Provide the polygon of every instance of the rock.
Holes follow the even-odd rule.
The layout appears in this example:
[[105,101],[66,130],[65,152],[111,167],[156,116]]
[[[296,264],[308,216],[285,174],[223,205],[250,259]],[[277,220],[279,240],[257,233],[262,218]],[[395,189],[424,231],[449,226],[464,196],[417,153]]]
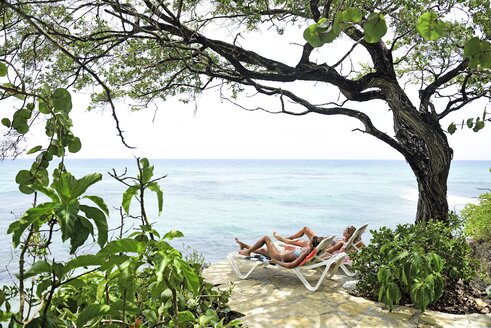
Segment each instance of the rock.
[[481,299],[475,299],[475,303],[481,308],[483,307],[487,307],[489,305]]
[[344,283],[342,287],[347,290],[350,291],[356,289],[356,286],[357,280],[351,280],[353,281],[348,281]]

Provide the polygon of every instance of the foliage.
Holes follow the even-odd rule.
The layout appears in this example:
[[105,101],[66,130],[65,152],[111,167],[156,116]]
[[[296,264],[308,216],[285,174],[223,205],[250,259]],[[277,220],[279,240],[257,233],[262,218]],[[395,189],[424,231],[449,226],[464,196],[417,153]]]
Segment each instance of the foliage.
[[[196,261],[187,262],[167,241],[184,236],[180,231],[169,231],[162,237],[154,230],[145,209],[145,193],[148,189],[156,194],[159,214],[163,206],[163,193],[157,181],[165,177],[154,177],[154,168],[147,159],[137,159],[138,177],[113,174],[114,178],[128,186],[123,195],[122,203],[125,213],[129,215],[132,198],[139,202],[138,215],[131,216],[141,218],[141,226],[127,237],[123,237],[124,221],[121,226],[119,238],[108,242],[108,222],[109,210],[102,197],[87,194],[88,189],[103,178],[100,173],[90,174],[78,179],[68,172],[64,164],[65,151],[76,152],[81,148],[80,140],[70,132],[72,124],[69,115],[72,106],[70,93],[66,89],[58,88],[51,93],[28,94],[21,90],[12,90],[24,100],[33,99],[15,113],[12,121],[6,119],[1,122],[21,133],[28,133],[30,125],[28,120],[37,103],[39,113],[49,115],[46,121],[46,133],[50,141],[48,147],[36,146],[27,153],[39,153],[30,170],[22,170],[15,176],[21,192],[34,195],[34,203],[19,219],[10,224],[7,232],[12,235],[12,245],[20,250],[19,260],[18,283],[13,286],[3,286],[0,292],[0,322],[9,322],[9,327],[56,327],[115,326],[222,327],[239,326],[238,322],[231,320],[227,303],[232,289],[220,290],[205,282],[201,276],[202,264]],[[49,250],[53,237],[59,231],[63,242],[70,242],[70,253],[72,257],[65,261],[57,261],[50,257]],[[89,236],[96,238],[100,249],[96,254],[77,254],[77,250],[88,241]],[[54,169],[50,180],[47,169],[54,156],[62,158],[60,164]],[[37,205],[37,199],[42,194],[49,200]],[[0,66],[0,75],[5,75],[6,65]],[[11,305],[19,304],[18,308]]]
[[[49,246],[33,245],[30,237],[34,231],[39,233],[39,226],[47,222],[52,222],[51,228],[60,225],[63,240],[72,239],[71,253],[86,242],[89,232],[93,233],[91,223],[74,209],[79,209],[88,217],[96,222],[100,251],[95,254],[78,255],[65,262],[45,259],[36,259],[29,269],[20,272],[19,276],[22,282],[32,281],[32,293],[23,292],[25,302],[31,306],[42,305],[32,317],[25,317],[21,311],[12,313],[10,304],[21,291],[16,287],[4,287],[0,297],[0,305],[5,305],[0,314],[2,321],[10,320],[10,324],[29,322],[29,327],[47,326],[66,327],[91,325],[108,326],[134,324],[148,327],[161,326],[181,327],[204,326],[222,327],[239,325],[228,319],[230,310],[226,304],[232,289],[219,290],[204,281],[201,275],[202,266],[197,261],[189,262],[167,242],[183,235],[178,231],[170,231],[162,237],[143,219],[141,227],[126,238],[119,238],[106,243],[108,227],[105,218],[107,207],[101,198],[83,195],[88,187],[100,180],[100,175],[89,175],[77,181],[69,172],[62,172],[55,178],[49,188],[36,186],[53,201],[30,208],[21,219],[11,224],[9,232],[13,234],[14,245],[41,255],[38,248]],[[139,181],[129,188],[136,187],[142,197],[147,188],[152,191],[158,190],[158,203],[162,204],[162,191],[154,185],[159,178],[153,179],[153,168],[146,159],[137,159],[139,170],[138,178],[117,176],[120,181]],[[100,209],[79,204],[79,198],[85,198],[94,202]],[[29,228],[29,235],[23,243],[19,242],[24,230]],[[137,198],[141,206],[144,198]],[[125,210],[129,212],[129,203]]]
[[441,274],[444,264],[442,258],[433,252],[425,254],[421,248],[415,250],[411,253],[407,251],[403,251],[399,253],[391,253],[388,264],[381,267],[377,274],[377,278],[380,285],[378,300],[386,304],[392,312],[393,304],[398,304],[402,296],[402,293],[409,294],[412,301],[421,311],[425,310],[429,304],[437,300],[442,294],[444,286],[444,282]]
[[461,212],[461,214],[464,219],[464,231],[467,235],[471,236],[474,240],[479,241],[491,242],[491,193],[486,193],[479,196],[479,204],[467,204]]
[[451,288],[459,280],[467,281],[474,276],[474,270],[469,256],[470,248],[461,230],[461,223],[453,213],[451,225],[438,221],[430,221],[426,223],[398,225],[394,230],[384,227],[372,232],[372,241],[359,252],[353,255],[354,259],[353,268],[358,271],[359,279],[357,287],[361,294],[373,299],[379,299],[388,304],[390,308],[401,300],[406,303],[412,300],[417,307],[423,310],[440,296],[442,285]]

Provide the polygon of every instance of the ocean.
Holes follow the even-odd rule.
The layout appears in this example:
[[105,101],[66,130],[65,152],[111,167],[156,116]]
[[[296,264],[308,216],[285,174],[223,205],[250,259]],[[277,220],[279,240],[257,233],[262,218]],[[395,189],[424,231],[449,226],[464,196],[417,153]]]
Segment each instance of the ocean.
[[[370,229],[377,229],[382,226],[395,227],[398,223],[413,223],[416,211],[417,193],[416,181],[409,166],[403,161],[369,160],[158,160],[150,160],[155,167],[155,176],[168,176],[159,182],[164,192],[164,207],[162,215],[158,217],[156,196],[149,192],[146,199],[149,215],[157,231],[164,233],[170,230],[179,230],[185,234],[183,238],[173,240],[172,244],[185,253],[194,248],[203,255],[208,263],[224,260],[229,252],[238,250],[233,237],[239,237],[245,242],[253,242],[263,235],[271,235],[274,230],[286,236],[307,225],[320,235],[339,235],[347,225],[359,226],[368,222]],[[14,177],[20,169],[28,169],[32,161],[27,159],[0,161],[0,236],[2,243],[0,250],[0,283],[9,282],[16,266],[16,251],[11,248],[11,237],[6,234],[8,226],[30,206],[33,197],[19,193]],[[107,171],[122,173],[127,169],[129,175],[136,175],[136,161],[132,159],[67,159],[66,167],[78,178],[93,172],[103,173],[103,180],[90,188],[87,194],[102,196],[111,210],[109,224],[112,229],[110,236],[117,236],[120,223],[119,208],[125,186],[110,177]],[[476,201],[477,196],[491,187],[490,161],[454,161],[451,168],[448,190],[448,198],[451,209],[458,211],[467,203]],[[58,260],[67,256],[67,247],[57,238],[51,248],[52,256]],[[91,241],[80,252],[97,252],[97,245]],[[138,226],[139,222],[129,219],[125,222],[125,229]],[[362,238],[367,242],[371,239],[368,230]],[[138,210],[135,201],[131,210]]]

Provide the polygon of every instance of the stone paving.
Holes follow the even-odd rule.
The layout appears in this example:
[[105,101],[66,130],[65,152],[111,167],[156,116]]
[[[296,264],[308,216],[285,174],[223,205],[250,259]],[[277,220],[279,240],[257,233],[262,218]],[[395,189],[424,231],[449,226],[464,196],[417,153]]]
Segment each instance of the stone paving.
[[[204,271],[204,277],[208,282],[226,287],[232,282],[235,286],[229,304],[233,310],[245,315],[240,319],[249,328],[262,327],[304,328],[317,327],[422,327],[491,327],[491,314],[454,315],[431,311],[423,313],[413,308],[400,306],[389,312],[384,305],[349,295],[341,286],[350,278],[343,275],[336,275],[330,280],[325,280],[320,288],[315,292],[308,291],[298,279],[294,273],[284,269],[272,267],[258,267],[247,280],[238,279],[227,260],[212,265]],[[243,263],[244,267],[251,264]]]

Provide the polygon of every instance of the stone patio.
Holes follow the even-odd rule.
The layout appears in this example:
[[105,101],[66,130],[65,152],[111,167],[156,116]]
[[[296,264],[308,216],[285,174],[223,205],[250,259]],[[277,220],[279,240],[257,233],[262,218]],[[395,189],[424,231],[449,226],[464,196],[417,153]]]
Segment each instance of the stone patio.
[[[443,327],[491,327],[491,314],[454,315],[431,311],[423,313],[413,308],[400,306],[389,312],[382,304],[349,295],[342,287],[349,277],[342,275],[336,275],[330,280],[325,280],[320,288],[315,292],[308,291],[298,279],[294,273],[284,269],[272,267],[258,267],[247,280],[238,279],[227,260],[212,265],[204,271],[204,277],[208,282],[227,287],[231,281],[234,285],[233,293],[229,303],[232,310],[245,314],[241,319],[247,327],[277,327],[292,328],[329,327]],[[251,263],[244,263],[244,268]]]

